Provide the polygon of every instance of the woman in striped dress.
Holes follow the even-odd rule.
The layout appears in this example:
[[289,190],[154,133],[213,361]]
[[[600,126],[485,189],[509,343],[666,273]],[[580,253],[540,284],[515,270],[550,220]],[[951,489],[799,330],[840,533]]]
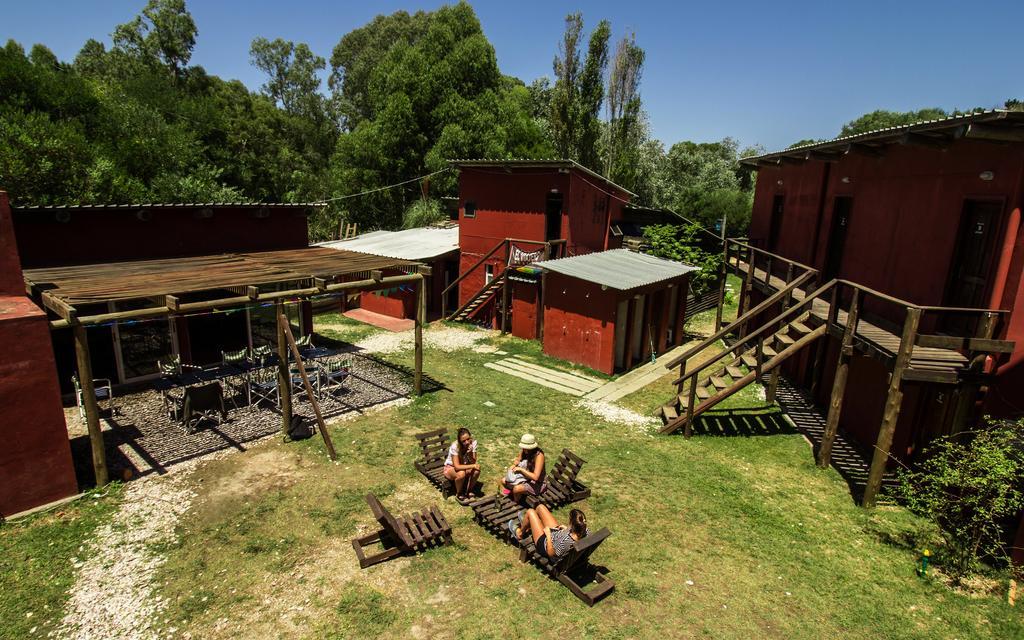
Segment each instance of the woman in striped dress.
[[538,553],[552,560],[556,560],[567,554],[575,542],[590,534],[585,514],[580,509],[571,509],[569,516],[569,527],[560,525],[545,505],[539,505],[534,509],[527,509],[524,516],[522,526],[516,528],[515,535],[519,541],[528,534],[532,536]]

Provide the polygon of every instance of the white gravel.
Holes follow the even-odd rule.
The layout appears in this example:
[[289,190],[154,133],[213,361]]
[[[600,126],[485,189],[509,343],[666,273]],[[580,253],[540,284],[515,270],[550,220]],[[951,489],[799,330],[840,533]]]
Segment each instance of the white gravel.
[[[486,330],[439,326],[431,326],[424,331],[423,338],[425,347],[438,349],[447,352],[451,352],[474,347],[476,343],[488,337],[492,332]],[[389,332],[376,334],[356,343],[355,346],[371,353],[388,354],[414,348],[414,330],[393,333]]]
[[196,466],[190,465],[184,469],[179,466],[172,475],[137,480],[126,485],[121,508],[108,523],[98,528],[90,544],[90,559],[75,564],[79,575],[71,591],[62,626],[56,635],[60,638],[89,639],[145,639],[158,637],[151,622],[165,606],[163,599],[153,594],[152,577],[165,560],[151,545],[174,542],[175,526],[180,516],[188,509],[195,494],[188,486],[186,480]]
[[585,408],[593,414],[611,423],[625,425],[643,433],[649,433],[652,429],[660,424],[658,420],[652,417],[646,416],[611,403],[592,400],[580,400],[575,403],[578,407]]

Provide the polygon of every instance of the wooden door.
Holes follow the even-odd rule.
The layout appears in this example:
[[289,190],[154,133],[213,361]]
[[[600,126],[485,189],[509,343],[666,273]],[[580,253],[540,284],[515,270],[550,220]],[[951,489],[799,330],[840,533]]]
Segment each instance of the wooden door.
[[770,225],[767,251],[772,252],[776,252],[782,229],[785,198],[784,193],[774,196],[771,210]]
[[[949,274],[943,306],[954,307],[983,308],[988,307],[988,296],[991,292],[994,267],[996,262],[996,250],[1003,206],[1002,202],[987,200],[966,200],[958,231],[957,242]],[[940,325],[943,330],[959,333],[972,330],[968,325],[971,319],[961,315],[943,314]]]
[[848,196],[839,196],[834,199],[832,222],[825,259],[824,280],[826,282],[838,277],[840,273],[852,209],[853,199]]

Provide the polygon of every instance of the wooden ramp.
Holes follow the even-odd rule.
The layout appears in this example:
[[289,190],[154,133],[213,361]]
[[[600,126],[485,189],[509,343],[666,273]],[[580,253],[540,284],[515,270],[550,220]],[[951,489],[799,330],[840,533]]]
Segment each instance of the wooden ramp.
[[602,386],[604,381],[582,374],[546,367],[514,357],[510,357],[491,363],[484,363],[485,367],[552,389],[580,398]]

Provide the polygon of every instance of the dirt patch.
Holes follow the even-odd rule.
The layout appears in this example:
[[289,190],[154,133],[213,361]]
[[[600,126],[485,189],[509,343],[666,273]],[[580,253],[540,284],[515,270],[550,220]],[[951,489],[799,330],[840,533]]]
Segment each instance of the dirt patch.
[[202,498],[196,500],[195,507],[196,516],[201,523],[212,517],[216,517],[231,505],[272,492],[289,488],[299,481],[304,472],[312,463],[304,461],[300,455],[275,447],[265,446],[250,450],[244,455],[231,457],[205,467],[194,475],[194,482],[202,488]]
[[[477,329],[431,325],[424,333],[423,340],[426,347],[448,352],[472,348],[480,341],[491,336],[496,332]],[[382,333],[373,335],[356,343],[357,347],[372,353],[387,354],[412,349],[414,345],[414,332],[410,330],[396,333]]]

